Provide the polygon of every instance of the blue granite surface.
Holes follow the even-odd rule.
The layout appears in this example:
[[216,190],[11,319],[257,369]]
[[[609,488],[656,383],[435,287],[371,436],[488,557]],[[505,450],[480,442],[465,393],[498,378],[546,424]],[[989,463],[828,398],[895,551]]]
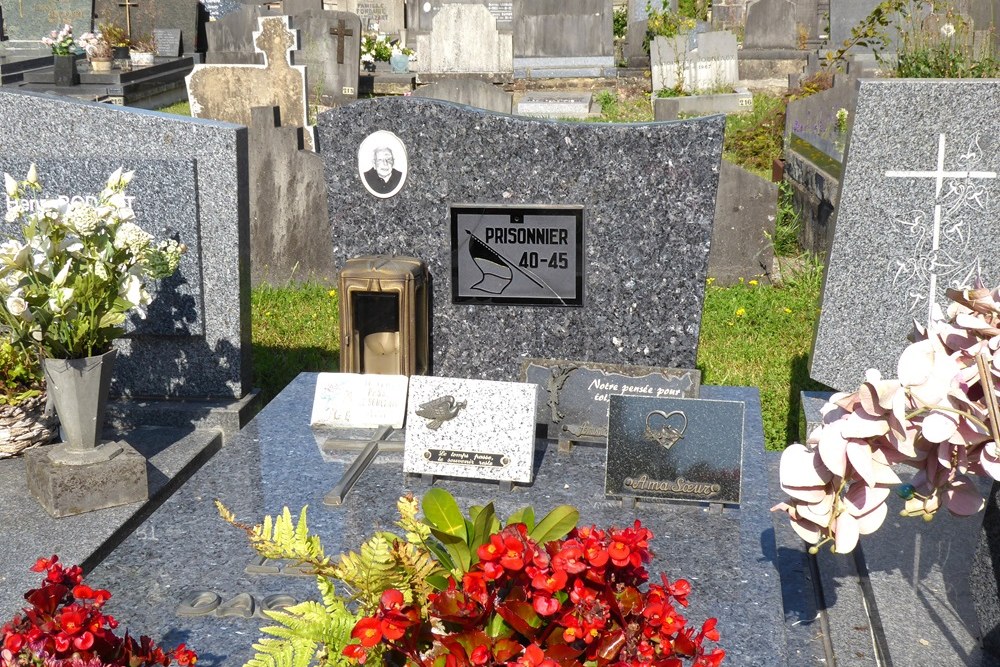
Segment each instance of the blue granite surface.
[[[148,633],[172,644],[185,641],[200,651],[199,665],[239,666],[252,655],[251,643],[257,639],[262,620],[227,617],[180,618],[174,612],[179,602],[201,590],[215,591],[225,602],[244,592],[259,599],[282,591],[301,599],[316,597],[314,580],[306,577],[245,574],[255,557],[241,532],[222,523],[211,502],[218,497],[244,522],[259,522],[263,514],[309,505],[310,529],[322,536],[328,554],[354,547],[375,530],[392,528],[397,497],[405,492],[401,453],[380,454],[341,507],[323,507],[322,500],[357,452],[344,452],[323,458],[308,424],[316,374],[302,374],[140,527],[141,534],[130,536],[90,574],[90,583],[113,591],[108,610],[134,631]],[[554,443],[539,444],[535,484],[502,494],[495,484],[453,481],[438,482],[455,495],[463,508],[493,499],[502,517],[529,503],[541,513],[566,502],[580,507],[582,523],[622,525],[639,518],[654,531],[652,572],[690,579],[694,589],[686,616],[696,622],[717,614],[728,664],[752,667],[786,665],[784,627],[776,560],[758,394],[753,388],[702,387],[705,398],[746,401],[747,421],[741,509],[715,514],[700,507],[659,505],[625,509],[603,496],[604,449],[578,446],[569,454],[558,454]]]

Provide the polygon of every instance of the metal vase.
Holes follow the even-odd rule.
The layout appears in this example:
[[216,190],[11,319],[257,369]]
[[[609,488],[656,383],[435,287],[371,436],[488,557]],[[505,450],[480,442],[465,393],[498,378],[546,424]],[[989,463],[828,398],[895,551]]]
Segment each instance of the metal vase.
[[100,444],[115,358],[117,351],[113,350],[102,355],[79,359],[43,359],[43,366],[48,392],[55,404],[67,453],[82,453],[92,452]]
[[76,64],[76,55],[53,55],[53,67],[54,77],[53,81],[56,86],[74,86],[80,84],[80,79]]

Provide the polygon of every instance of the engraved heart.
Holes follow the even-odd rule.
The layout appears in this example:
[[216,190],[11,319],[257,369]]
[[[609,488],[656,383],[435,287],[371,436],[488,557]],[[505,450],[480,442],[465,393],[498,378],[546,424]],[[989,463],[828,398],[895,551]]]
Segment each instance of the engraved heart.
[[644,439],[656,442],[668,450],[683,437],[687,427],[687,416],[677,409],[668,413],[660,410],[656,410],[649,413],[646,417]]

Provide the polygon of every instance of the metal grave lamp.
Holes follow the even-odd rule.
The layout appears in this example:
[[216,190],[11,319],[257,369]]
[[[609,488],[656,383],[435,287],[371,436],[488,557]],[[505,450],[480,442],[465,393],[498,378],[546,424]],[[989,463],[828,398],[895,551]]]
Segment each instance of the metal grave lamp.
[[429,368],[429,306],[428,289],[429,275],[425,263],[413,257],[379,255],[359,257],[347,260],[339,276],[340,300],[341,372],[383,374],[426,375]]

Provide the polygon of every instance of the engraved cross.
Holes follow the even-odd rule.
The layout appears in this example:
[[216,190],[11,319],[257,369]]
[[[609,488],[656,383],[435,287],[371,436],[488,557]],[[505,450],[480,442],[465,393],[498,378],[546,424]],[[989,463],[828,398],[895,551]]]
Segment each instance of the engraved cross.
[[130,12],[131,8],[139,6],[135,3],[130,2],[130,0],[124,0],[124,2],[119,2],[117,6],[124,8],[126,20],[126,32],[129,39],[131,40],[131,16]]
[[931,248],[930,281],[928,295],[928,323],[932,317],[937,287],[937,274],[935,270],[936,255],[940,247],[940,237],[942,213],[941,197],[944,179],[997,179],[997,171],[972,171],[968,170],[946,171],[944,167],[946,146],[946,135],[942,133],[939,138],[936,170],[932,171],[910,171],[890,170],[885,172],[885,176],[889,178],[931,178],[935,180],[935,194],[934,223]]
[[337,37],[337,64],[344,64],[345,41],[345,37],[353,36],[353,30],[346,28],[346,23],[344,19],[339,19],[337,27],[330,29],[330,34]]

